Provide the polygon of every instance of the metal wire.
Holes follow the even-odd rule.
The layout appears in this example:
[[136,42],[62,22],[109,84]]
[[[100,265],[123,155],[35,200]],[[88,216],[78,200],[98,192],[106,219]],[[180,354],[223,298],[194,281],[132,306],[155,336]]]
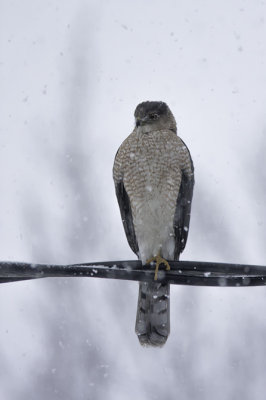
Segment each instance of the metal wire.
[[[154,280],[154,266],[142,266],[141,261],[134,261],[111,261],[79,264],[63,265],[55,265],[39,264],[16,262],[0,262],[0,283],[12,282],[33,279],[55,277],[92,277],[150,282]],[[266,266],[235,264],[189,261],[169,261],[171,271],[165,271],[163,265],[158,274],[158,282],[167,282],[171,284],[184,285],[204,286],[235,287],[262,286],[266,284]]]

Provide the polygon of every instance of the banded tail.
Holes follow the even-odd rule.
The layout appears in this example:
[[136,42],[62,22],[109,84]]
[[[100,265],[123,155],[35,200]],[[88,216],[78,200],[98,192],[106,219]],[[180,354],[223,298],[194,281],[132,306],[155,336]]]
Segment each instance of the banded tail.
[[164,345],[170,332],[170,284],[153,282],[139,282],[139,295],[135,330],[140,342],[144,346],[149,346],[160,347]]

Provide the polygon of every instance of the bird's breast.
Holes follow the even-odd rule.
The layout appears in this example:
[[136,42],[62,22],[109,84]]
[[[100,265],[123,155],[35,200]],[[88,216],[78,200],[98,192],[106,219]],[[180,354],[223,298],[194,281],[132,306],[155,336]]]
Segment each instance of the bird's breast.
[[176,151],[176,147],[169,138],[163,135],[158,132],[152,133],[144,134],[136,140],[132,142],[124,171],[124,181],[127,192],[129,196],[132,200],[139,199],[146,201],[153,198],[155,194],[157,198],[161,197],[166,198],[172,193],[177,197],[178,192],[181,179],[181,172],[178,152]]

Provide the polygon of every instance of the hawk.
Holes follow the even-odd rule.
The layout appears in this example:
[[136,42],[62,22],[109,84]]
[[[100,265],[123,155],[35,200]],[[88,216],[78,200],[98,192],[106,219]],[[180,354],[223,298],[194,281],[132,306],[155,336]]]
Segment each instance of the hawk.
[[194,172],[193,163],[188,149],[184,142],[178,137],[175,118],[166,103],[159,101],[146,101],[137,106],[134,114],[135,118],[135,128],[122,144],[116,153],[113,169],[113,176],[123,224],[129,245],[144,265],[156,262],[155,279],[153,283],[140,282],[137,314],[136,319],[136,330],[140,343],[147,346],[162,346],[166,341],[170,331],[170,284],[157,282],[157,273],[160,264],[164,264],[167,269],[171,269],[167,260],[179,260],[179,255],[185,248],[189,228],[191,205],[194,182]]

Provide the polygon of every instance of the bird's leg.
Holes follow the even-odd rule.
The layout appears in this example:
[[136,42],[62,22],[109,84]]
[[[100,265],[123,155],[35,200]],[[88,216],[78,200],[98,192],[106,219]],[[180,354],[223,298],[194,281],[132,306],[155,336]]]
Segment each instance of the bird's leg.
[[146,264],[150,264],[151,262],[155,261],[156,263],[155,271],[154,280],[157,280],[157,277],[160,264],[164,264],[166,266],[166,270],[170,270],[170,266],[168,262],[163,258],[161,257],[159,253],[158,254],[158,255],[154,257],[152,257],[146,261]]

